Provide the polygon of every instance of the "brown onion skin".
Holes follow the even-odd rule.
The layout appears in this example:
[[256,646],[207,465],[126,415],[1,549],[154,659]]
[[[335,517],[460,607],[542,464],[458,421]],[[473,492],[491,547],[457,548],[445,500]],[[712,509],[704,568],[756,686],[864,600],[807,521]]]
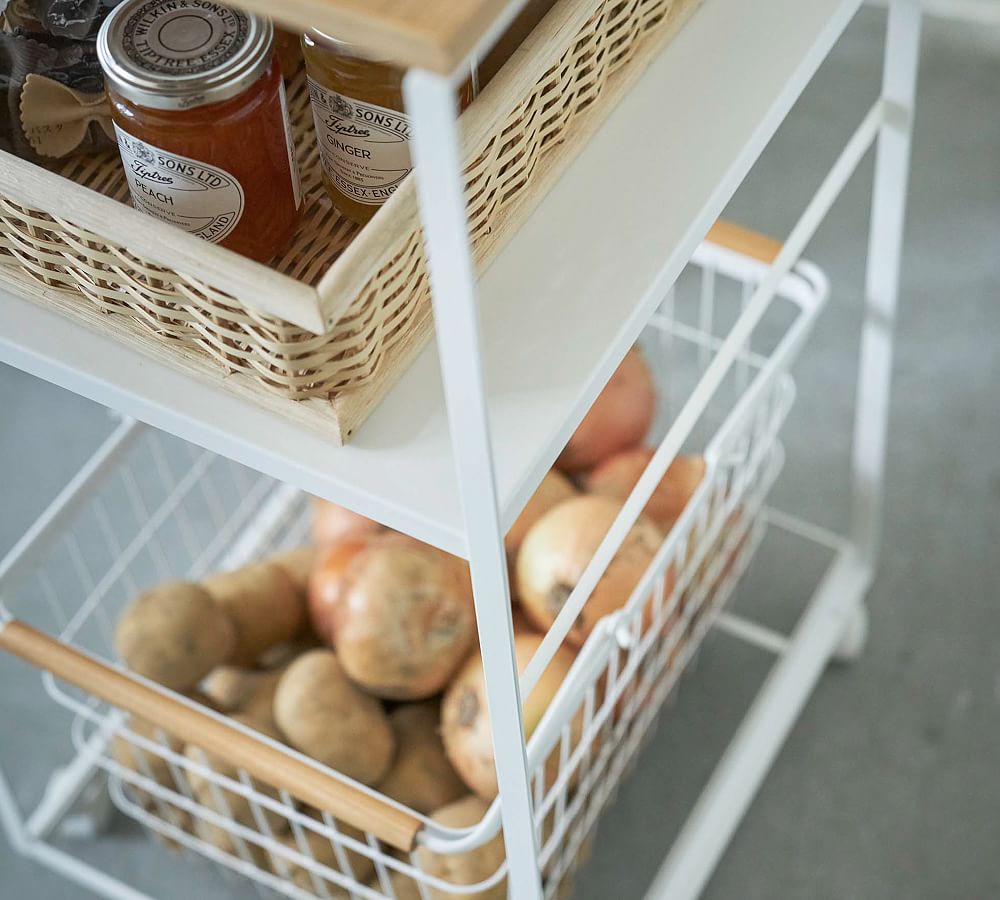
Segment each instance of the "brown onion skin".
[[[442,706],[442,737],[447,755],[455,769],[471,790],[484,799],[491,800],[498,791],[482,661],[479,653],[474,653],[456,674],[444,695]],[[529,696],[523,702],[523,719],[526,739],[534,732],[570,670],[575,659],[575,652],[563,645],[558,650]],[[519,672],[523,672],[541,643],[542,636],[531,630],[515,633],[515,654]],[[553,782],[558,774],[559,751],[556,747],[547,763],[547,781]],[[578,713],[572,723],[572,742],[574,746],[582,730],[582,716]]]
[[569,475],[580,474],[619,452],[639,445],[647,435],[655,416],[657,402],[655,384],[647,363],[638,348],[634,347],[626,356],[576,430],[556,462],[557,468]]
[[553,468],[545,476],[507,533],[504,541],[507,554],[511,559],[515,556],[531,526],[549,510],[563,501],[577,495],[578,491],[568,477]]
[[421,700],[441,691],[476,642],[476,623],[468,564],[413,538],[390,532],[371,539],[364,548],[349,559],[329,598],[329,633],[345,671],[352,680],[373,695],[392,700]]
[[380,533],[386,530],[382,525],[359,514],[331,502],[318,498],[313,498],[313,512],[312,533],[313,543],[320,547],[327,547],[343,541],[363,539]]
[[[535,524],[526,537],[517,560],[516,575],[521,608],[534,626],[545,632],[551,626],[613,522],[620,508],[618,501],[593,495],[582,495],[553,508]],[[650,522],[641,516],[628,534],[618,552],[599,581],[566,638],[573,646],[582,646],[601,618],[623,607],[662,543],[662,533]]]
[[335,544],[320,552],[309,580],[308,600],[309,616],[312,627],[317,637],[326,644],[333,644],[333,611],[340,602],[348,567],[365,548],[369,541],[354,539]]
[[[643,512],[645,516],[666,532],[670,531],[706,474],[706,464],[703,457],[692,455],[681,455],[673,461],[652,495]],[[622,452],[604,461],[587,476],[585,483],[589,492],[610,497],[622,502],[628,498],[655,453],[654,448],[640,447]]]

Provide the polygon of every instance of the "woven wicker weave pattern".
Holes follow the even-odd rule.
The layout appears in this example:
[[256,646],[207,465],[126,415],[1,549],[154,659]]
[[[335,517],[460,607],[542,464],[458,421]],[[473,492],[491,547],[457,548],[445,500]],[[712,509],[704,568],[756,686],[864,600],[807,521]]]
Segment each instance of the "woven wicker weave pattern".
[[[294,399],[332,398],[349,389],[361,389],[372,382],[387,356],[411,328],[426,327],[430,296],[418,222],[397,243],[385,246],[372,276],[328,334],[317,335],[276,317],[259,312],[192,273],[166,269],[49,212],[26,208],[0,195],[0,258],[42,284],[85,298],[106,313],[127,316],[164,341],[203,353],[231,372],[242,372]],[[580,0],[595,9],[593,14],[564,46],[544,48],[550,63],[527,95],[511,96],[502,117],[503,126],[468,152],[467,185],[471,236],[480,263],[495,248],[486,237],[502,223],[505,210],[532,188],[536,165],[544,152],[563,140],[575,119],[598,99],[608,78],[631,60],[645,38],[670,22],[671,11],[684,5],[676,0]],[[358,227],[339,215],[322,188],[304,74],[300,74],[289,87],[289,103],[303,177],[306,208],[303,223],[290,250],[272,264],[278,272],[315,287],[358,232]],[[128,202],[128,190],[117,154],[113,151],[98,157],[69,160],[59,174],[118,200]]]

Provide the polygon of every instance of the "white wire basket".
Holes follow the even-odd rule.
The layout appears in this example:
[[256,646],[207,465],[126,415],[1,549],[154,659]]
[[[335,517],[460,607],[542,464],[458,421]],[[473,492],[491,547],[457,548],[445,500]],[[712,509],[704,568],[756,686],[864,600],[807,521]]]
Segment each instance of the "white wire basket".
[[[42,675],[46,694],[72,714],[73,765],[81,778],[96,768],[106,772],[116,807],[177,850],[191,852],[250,879],[263,891],[294,898],[394,900],[506,896],[498,802],[468,827],[448,828],[199,704],[117,668],[96,692],[73,686],[81,667],[100,673],[119,665],[113,642],[114,623],[137,592],[156,583],[234,567],[305,543],[309,526],[307,497],[286,486],[136,423],[122,422],[0,566],[0,644],[23,622],[51,637],[28,638],[54,657],[74,650],[72,666]],[[706,475],[626,605],[595,628],[527,746],[546,898],[564,897],[605,808],[651,730],[692,654],[752,560],[764,530],[763,506],[784,459],[778,433],[794,399],[794,386],[788,371],[827,295],[826,281],[819,271],[804,261],[780,284],[773,301],[719,389],[707,395],[686,449],[705,455]],[[656,313],[642,340],[661,387],[662,402],[654,436],[661,437],[697,384],[769,268],[765,262],[720,245],[705,243]],[[186,753],[176,727],[181,720],[214,729],[276,763],[252,768],[217,753]],[[444,879],[439,862],[490,847],[497,863],[469,885]],[[134,765],[120,764],[125,746]]]

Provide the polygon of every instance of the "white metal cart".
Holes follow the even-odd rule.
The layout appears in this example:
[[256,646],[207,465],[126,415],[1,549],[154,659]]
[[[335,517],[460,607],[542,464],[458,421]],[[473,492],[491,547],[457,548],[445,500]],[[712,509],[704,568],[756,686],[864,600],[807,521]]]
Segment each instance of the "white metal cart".
[[[98,655],[111,654],[107,616],[142,581],[138,562],[145,554],[195,574],[294,542],[304,529],[301,489],[330,499],[470,560],[501,798],[481,825],[457,836],[418,820],[412,840],[430,848],[476,846],[502,824],[507,862],[496,873],[516,900],[554,897],[684,665],[665,629],[679,614],[670,597],[685,593],[684,634],[697,636],[713,623],[776,652],[777,660],[647,896],[681,900],[698,896],[829,659],[861,652],[866,628],[865,598],[877,567],[893,337],[921,20],[917,0],[890,0],[883,89],[780,249],[746,245],[729,232],[701,240],[859,6],[859,0],[708,0],[623,98],[483,276],[476,278],[469,247],[453,97],[469,60],[489,47],[524,3],[478,0],[462,23],[414,23],[404,3],[364,14],[349,0],[296,4],[281,14],[297,24],[348,28],[359,44],[386,50],[408,69],[404,93],[414,122],[418,189],[433,288],[436,337],[347,448],[333,450],[315,434],[182,368],[172,367],[11,292],[0,303],[0,359],[106,405],[128,417],[0,567],[0,644],[73,682],[89,657],[68,657],[59,647],[70,643]],[[641,337],[670,367],[675,393],[654,457],[526,671],[517,677],[503,536],[629,347]],[[794,392],[786,371],[827,295],[823,276],[799,256],[860,161],[877,144],[853,458],[851,528],[843,537],[767,510],[765,495],[782,462],[778,431]],[[701,429],[710,474],[621,615],[606,620],[583,649],[572,678],[529,743],[525,744],[520,699],[536,683],[671,462]],[[111,677],[101,702],[46,675],[46,691],[75,714],[76,761],[58,776],[33,814],[23,815],[0,772],[0,814],[15,848],[110,898],[146,896],[52,844],[50,834],[107,760],[106,745],[139,695]],[[260,772],[242,770],[238,782],[207,772],[252,802],[259,813],[290,815],[299,844],[284,861],[357,897],[393,897],[397,873],[413,879],[421,896],[442,886],[391,849],[394,826],[405,832],[411,820],[388,807],[386,829],[351,838],[331,816],[308,821],[259,788]],[[792,635],[783,636],[720,611],[766,527],[786,528],[829,549],[832,560]],[[265,886],[292,897],[329,896],[267,874],[254,853],[282,854],[269,832],[238,834],[236,852],[215,854],[163,814],[163,803],[190,812],[190,798],[161,795],[152,812],[135,804],[124,774],[110,770],[115,803],[154,830]],[[21,628],[18,596],[49,596],[60,646]],[[37,565],[63,552],[81,577],[72,606],[56,585],[29,584]],[[163,532],[178,515],[197,523],[199,503],[217,539],[170,551]],[[130,537],[101,513],[118,481],[142,526]],[[629,138],[627,165],[643,175],[600,193],[589,190],[620,163],[622,138]],[[339,849],[341,866],[323,866],[303,850],[309,828]],[[579,783],[547,783],[544,770],[552,752],[577,768]],[[103,530],[112,557],[87,563],[87,536]],[[354,880],[344,852],[371,860],[375,881]],[[143,486],[130,454],[155,460],[154,484]],[[707,551],[722,540],[732,564],[709,565]],[[166,431],[209,452],[196,451],[137,423]],[[582,715],[584,740],[570,737],[575,716]],[[264,0],[243,3],[271,13]]]

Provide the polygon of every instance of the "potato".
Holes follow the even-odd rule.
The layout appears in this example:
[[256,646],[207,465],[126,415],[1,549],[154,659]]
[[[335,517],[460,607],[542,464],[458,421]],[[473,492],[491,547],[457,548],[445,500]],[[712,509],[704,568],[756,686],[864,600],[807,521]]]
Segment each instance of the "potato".
[[335,602],[330,605],[330,635],[346,674],[355,682],[374,695],[395,700],[420,700],[440,693],[475,643],[476,627],[471,584],[467,564],[412,538],[397,534],[385,534],[364,544],[346,566]]
[[261,673],[250,696],[240,711],[259,721],[264,720],[274,725],[274,699],[281,677],[284,673],[284,669],[271,672]]
[[274,706],[275,721],[290,743],[305,754],[345,775],[368,785],[378,784],[387,774],[395,752],[395,738],[389,721],[380,703],[354,686],[346,676],[335,654],[331,650],[319,649],[305,654],[292,663],[279,681]]
[[[118,734],[113,737],[110,746],[111,757],[122,767],[133,770],[144,778],[152,780],[172,792],[181,793],[172,772],[170,762],[165,758],[166,748],[179,755],[183,753],[184,745],[182,741],[166,733],[160,726],[146,719],[131,715],[127,727],[132,734],[128,737]],[[126,782],[125,787],[132,799],[143,807],[154,810],[157,815],[188,832],[193,831],[189,814],[173,805],[170,798],[158,797],[136,785]],[[218,709],[212,700],[196,690],[188,698],[210,709]],[[132,735],[144,739],[154,744],[161,752],[149,750],[138,745]],[[175,766],[182,773],[185,765],[179,761]],[[173,844],[170,839],[163,837],[164,843]]]
[[290,642],[275,645],[264,652],[258,660],[256,668],[260,670],[269,670],[284,669],[299,656],[308,651],[325,645],[320,642],[313,634],[308,632]]
[[[423,900],[416,881],[406,874],[390,869],[390,880],[396,900]],[[380,882],[377,878],[369,882],[369,888],[379,893],[382,889]]]
[[252,693],[257,680],[262,673],[252,669],[248,669],[240,666],[225,665],[213,669],[200,685],[200,689],[222,713],[238,712]]
[[160,585],[140,594],[125,611],[117,626],[115,638],[117,648],[128,669],[174,690],[183,692],[194,688],[209,671],[230,659],[236,645],[235,625],[226,612],[214,603],[210,594],[200,586],[184,582],[173,582]]
[[186,693],[184,696],[204,708],[216,712],[223,712],[217,701],[199,688]]
[[[161,821],[165,821],[184,832],[194,834],[194,820],[189,813],[174,806],[164,805],[153,808],[155,813]],[[186,851],[187,845],[160,831],[152,831],[157,840],[173,853],[180,854]]]
[[[186,773],[194,799],[203,806],[210,808],[254,830],[258,827],[249,799],[188,767]],[[240,782],[239,769],[227,760],[189,744],[184,751],[185,757],[200,765],[207,765],[216,774]],[[234,716],[234,720],[272,739],[281,740],[281,736],[268,720],[253,717],[244,713]],[[264,815],[272,832],[281,834],[288,829],[287,820],[277,812],[258,804],[260,810]],[[254,779],[254,786],[257,792],[277,801],[281,799],[277,789]]]
[[440,721],[440,704],[434,700],[400,706],[389,715],[396,738],[397,749],[395,759],[389,773],[379,786],[379,790],[391,798],[421,813],[427,814],[463,796],[467,789],[447,758],[439,731]]
[[[213,824],[203,819],[196,819],[194,826],[194,832],[196,836],[227,854],[243,861],[244,857],[238,836],[228,830]],[[268,863],[269,855],[264,848],[248,839],[243,839],[242,843],[246,856],[252,864],[261,869],[266,870],[270,868]]]
[[[416,854],[421,870],[456,886],[477,884],[493,875],[505,860],[505,850],[502,835],[499,831],[496,836],[482,846],[464,853],[440,855],[423,846],[417,847]],[[488,808],[488,804],[478,797],[468,796],[436,811],[432,816],[433,820],[446,827],[459,828],[471,826],[480,823]],[[476,898],[476,900],[507,900],[506,877],[497,884],[478,892],[458,894],[452,892],[427,888],[427,894],[430,900],[456,900],[460,897]]]
[[236,647],[230,658],[233,663],[244,666],[252,666],[263,653],[272,646],[290,641],[298,635],[305,623],[305,606],[303,597],[296,589],[291,577],[283,567],[271,562],[264,562],[207,577],[202,584],[215,601],[232,619],[236,630]]
[[[342,868],[332,842],[322,835],[303,827],[303,835],[311,855],[318,863],[363,883],[373,876],[376,869],[370,857],[344,847],[343,851],[351,871],[350,875]],[[310,873],[305,867],[276,855],[272,859],[274,873],[290,880],[304,890],[311,892],[316,891]],[[318,876],[334,900],[347,899],[350,894],[335,882]],[[337,828],[339,832],[363,844],[365,840],[365,833],[345,824],[338,824]],[[302,851],[294,834],[289,834],[279,839],[282,844],[298,854]]]
[[307,592],[309,579],[316,557],[316,549],[311,546],[304,546],[275,556],[271,561],[285,570],[297,591],[303,598]]
[[273,699],[283,670],[261,671],[232,666],[222,666],[213,670],[202,684],[202,690],[218,709],[227,713],[243,712],[258,720],[273,721]]
[[[172,791],[176,791],[177,787],[168,762],[164,757],[135,744],[129,738],[116,733],[111,743],[111,756],[122,767],[133,771]],[[162,731],[158,726],[148,720],[131,715],[127,728],[134,734],[151,742],[159,747],[167,746],[174,752],[180,754],[183,750],[183,743]],[[156,801],[153,794],[136,785],[126,782],[126,789],[135,802],[146,808],[153,807]]]

